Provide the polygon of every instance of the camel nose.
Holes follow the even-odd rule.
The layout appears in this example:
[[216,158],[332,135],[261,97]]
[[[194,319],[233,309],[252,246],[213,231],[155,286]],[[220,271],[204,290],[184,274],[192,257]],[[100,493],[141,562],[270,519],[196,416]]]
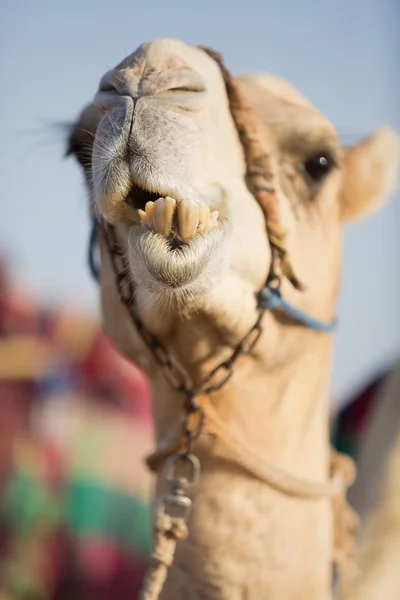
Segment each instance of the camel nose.
[[134,98],[129,95],[122,95],[115,91],[98,91],[94,98],[93,103],[103,114],[115,107],[120,107],[124,109],[126,113],[133,113],[135,105],[136,98]]
[[140,79],[138,76],[136,71],[132,68],[126,68],[122,69],[112,69],[105,74],[100,81],[99,86],[99,92],[113,92],[116,94],[123,96],[129,96],[133,98],[138,97]]
[[138,96],[138,92],[139,82],[138,78],[134,76],[131,69],[124,69],[116,73],[114,69],[106,73],[101,80],[99,86],[99,90],[96,94],[93,101],[94,105],[102,112],[106,112],[113,107],[120,105],[130,106],[133,108]]
[[156,98],[162,102],[165,107],[180,107],[186,110],[198,110],[203,106],[206,93],[206,88],[202,77],[196,72],[189,68],[175,69],[164,69],[154,74],[138,73],[138,69],[133,67],[114,69],[105,74],[100,82],[99,90],[94,99],[94,103],[103,113],[121,103],[121,98],[125,103],[129,98],[135,108],[135,106],[139,97]]

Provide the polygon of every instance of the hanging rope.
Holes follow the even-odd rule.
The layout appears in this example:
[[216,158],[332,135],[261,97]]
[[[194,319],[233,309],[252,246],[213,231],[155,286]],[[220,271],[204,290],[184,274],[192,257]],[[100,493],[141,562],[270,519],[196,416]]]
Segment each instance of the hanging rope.
[[[165,582],[169,568],[173,562],[177,541],[186,539],[188,531],[186,522],[188,518],[192,503],[188,495],[189,490],[197,484],[200,471],[200,463],[196,456],[190,453],[192,442],[191,438],[186,435],[183,444],[184,451],[171,456],[166,466],[165,473],[165,480],[172,493],[162,495],[156,507],[154,529],[154,547],[141,591],[139,600],[157,600]],[[189,469],[189,473],[185,475],[177,473],[183,468]],[[169,511],[179,512],[177,516],[172,516]]]
[[337,572],[339,585],[341,596],[347,595],[359,575],[359,569],[357,561],[357,545],[356,540],[360,525],[360,520],[356,512],[349,504],[347,500],[347,490],[354,482],[356,474],[354,461],[347,455],[339,453],[332,449],[331,454],[331,477],[340,476],[344,483],[340,493],[333,497],[332,501],[334,526],[334,538],[333,559]]
[[189,533],[185,521],[182,517],[172,517],[166,514],[162,514],[157,516],[154,526],[154,532],[155,538],[154,549],[151,555],[150,562],[142,588],[140,596],[140,600],[157,600],[165,582],[167,575],[168,569],[173,562],[177,541],[185,539]]

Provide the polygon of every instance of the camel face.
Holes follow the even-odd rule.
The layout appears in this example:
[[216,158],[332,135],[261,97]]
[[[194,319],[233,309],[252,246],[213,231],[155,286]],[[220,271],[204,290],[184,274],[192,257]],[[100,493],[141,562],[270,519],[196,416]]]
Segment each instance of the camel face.
[[[219,65],[204,51],[175,40],[157,40],[143,45],[103,77],[93,103],[82,114],[70,137],[70,151],[75,153],[84,167],[95,210],[103,220],[127,225],[126,246],[133,279],[150,304],[200,298],[220,284],[224,286],[227,272],[244,282],[253,293],[264,284],[270,267],[271,255],[262,211],[246,184],[244,152],[231,113],[225,85]],[[297,276],[306,285],[307,292],[292,299],[320,318],[332,318],[339,275],[341,221],[361,214],[389,192],[397,165],[397,138],[385,128],[367,140],[346,151],[341,148],[334,127],[312,105],[287,83],[269,76],[256,75],[237,79],[257,119],[257,133],[271,159],[275,189],[279,199],[280,222],[288,234],[286,242]]]
[[[243,152],[230,112],[224,83],[218,65],[204,51],[173,40],[157,40],[143,45],[103,77],[93,102],[103,115],[97,127],[92,156],[92,179],[95,205],[105,220],[129,222],[129,259],[134,279],[159,299],[202,295],[220,279],[229,262],[240,269],[240,262],[259,266],[249,280],[259,287],[264,283],[269,265],[268,245],[261,261],[254,248],[247,249],[250,230],[261,250],[266,244],[265,223],[244,186]],[[250,81],[242,81],[246,94],[261,117],[265,146],[276,161],[275,167],[279,174],[282,225],[291,233],[289,243],[307,284],[314,278],[327,283],[323,292],[331,293],[331,281],[337,278],[339,214],[336,198],[339,181],[340,149],[334,129],[327,120],[312,107],[270,94],[266,104],[264,94],[259,104]],[[242,255],[239,262],[231,250],[239,242]],[[314,272],[321,264],[321,271],[309,276],[310,261]],[[240,244],[239,229],[247,239],[246,244]],[[240,218],[234,209],[240,206]],[[245,217],[249,205],[250,219]],[[240,275],[247,276],[245,267]]]
[[[145,44],[102,78],[93,103],[102,115],[97,127],[92,153],[91,175],[95,206],[102,217],[112,222],[124,221],[129,224],[129,256],[134,278],[140,280],[151,293],[169,293],[197,295],[217,279],[230,257],[228,225],[235,221],[239,197],[236,193],[236,205],[230,190],[237,179],[250,205],[244,220],[260,240],[258,253],[263,260],[262,279],[268,269],[268,248],[262,216],[254,200],[245,188],[243,177],[244,169],[243,154],[230,113],[224,84],[218,65],[201,50],[173,40],[161,40]],[[254,263],[255,254],[250,245],[249,259]],[[261,281],[261,277],[250,270],[250,277]]]
[[[216,64],[201,51],[178,42],[163,40],[145,44],[102,78],[93,103],[105,113],[98,126],[93,151],[92,161],[95,198],[101,212],[108,218],[113,219],[119,202],[132,205],[132,219],[137,221],[137,209],[145,209],[146,202],[169,196],[178,201],[204,202],[211,207],[218,206],[221,193],[218,149],[224,149],[224,162],[229,163],[233,139],[224,97],[224,88]],[[231,148],[226,146],[231,141]]]

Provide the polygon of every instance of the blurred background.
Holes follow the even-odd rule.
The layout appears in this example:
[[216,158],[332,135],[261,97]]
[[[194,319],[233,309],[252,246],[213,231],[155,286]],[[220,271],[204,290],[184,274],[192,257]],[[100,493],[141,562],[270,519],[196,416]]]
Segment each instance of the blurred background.
[[[82,175],[73,160],[64,160],[65,133],[58,124],[73,120],[95,93],[101,76],[142,42],[159,37],[175,37],[189,43],[201,43],[221,51],[231,72],[266,71],[288,79],[330,118],[345,144],[352,144],[383,123],[400,131],[400,79],[398,65],[400,53],[400,3],[396,0],[340,0],[327,4],[316,0],[238,3],[203,0],[200,4],[180,1],[76,0],[2,0],[0,24],[0,261],[0,335],[3,339],[18,335],[20,344],[12,347],[20,363],[20,374],[7,361],[11,346],[0,346],[3,374],[0,369],[0,487],[7,516],[0,531],[0,555],[6,546],[9,560],[2,578],[10,597],[50,597],[48,589],[58,589],[59,598],[78,598],[74,579],[61,571],[66,555],[84,574],[97,598],[128,597],[136,588],[148,547],[147,501],[150,484],[141,464],[123,463],[115,439],[124,439],[140,457],[151,447],[151,425],[148,410],[148,386],[141,373],[118,357],[97,327],[97,289],[90,277],[86,261],[89,227]],[[333,375],[332,406],[344,405],[359,397],[395,362],[400,352],[400,289],[398,276],[400,249],[400,201],[393,197],[384,210],[370,220],[347,227],[344,233],[344,267],[338,314],[339,324]],[[28,422],[43,435],[44,445],[30,439],[22,445],[12,483],[7,478],[11,436]],[[60,469],[68,464],[68,492],[60,505]],[[133,533],[126,534],[126,520],[135,506],[137,516]],[[68,521],[68,532],[61,542],[56,525]],[[40,559],[39,546],[52,561],[52,568]],[[28,506],[24,503],[27,489],[35,491]],[[95,449],[101,447],[107,460],[105,465]],[[89,418],[93,425],[88,436],[85,427]],[[348,437],[355,433],[354,425],[347,428]],[[117,579],[124,588],[115,593]],[[28,532],[41,531],[33,540]],[[122,573],[130,572],[124,584]]]

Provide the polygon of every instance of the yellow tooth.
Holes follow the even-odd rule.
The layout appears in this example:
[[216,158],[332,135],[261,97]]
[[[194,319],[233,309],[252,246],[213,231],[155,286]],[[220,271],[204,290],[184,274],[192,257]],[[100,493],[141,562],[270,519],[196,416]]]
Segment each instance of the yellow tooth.
[[168,224],[168,234],[170,233],[176,208],[176,200],[168,196],[165,199],[164,203],[165,219]]
[[152,229],[152,224],[149,220],[149,218],[146,212],[140,209],[138,209],[138,213],[140,218],[141,224],[146,228],[150,230]]
[[147,202],[145,206],[145,212],[141,209],[138,210],[138,215],[139,213],[140,220],[143,226],[151,230],[153,227],[153,222],[152,218],[153,210],[153,202]]
[[140,218],[141,223],[145,226],[146,214],[142,209],[138,209],[138,213]]
[[152,217],[154,206],[154,202],[152,201],[148,201],[145,206],[145,211],[148,216]]
[[160,198],[154,203],[153,214],[153,220],[154,226],[156,231],[162,235],[167,236],[169,235],[171,230],[173,217],[176,205],[176,201],[169,197],[164,198]]
[[197,233],[200,234],[204,233],[207,229],[209,225],[210,215],[209,209],[207,205],[203,203],[202,202],[199,206],[199,224],[197,229]]
[[199,204],[192,202],[188,202],[182,201],[177,205],[178,221],[179,233],[182,240],[187,240],[191,238],[195,234],[199,221]]
[[150,201],[148,201],[145,206],[145,210],[146,216],[144,223],[149,229],[153,229],[153,218],[154,202]]
[[155,231],[163,235],[167,235],[169,231],[166,231],[166,225],[164,215],[164,198],[160,198],[155,201],[153,209],[153,222]]

